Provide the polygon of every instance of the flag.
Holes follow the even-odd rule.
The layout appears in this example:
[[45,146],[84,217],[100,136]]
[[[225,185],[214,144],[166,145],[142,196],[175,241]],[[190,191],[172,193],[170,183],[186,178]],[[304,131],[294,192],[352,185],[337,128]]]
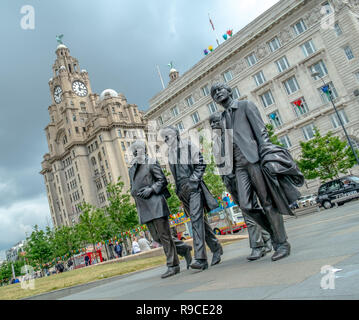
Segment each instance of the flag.
[[297,107],[301,107],[302,103],[302,100],[300,99],[293,102],[293,105],[294,103]]
[[[215,30],[215,28],[213,23],[210,17],[209,17],[209,21],[211,25],[213,30]],[[208,15],[209,16],[209,15]]]

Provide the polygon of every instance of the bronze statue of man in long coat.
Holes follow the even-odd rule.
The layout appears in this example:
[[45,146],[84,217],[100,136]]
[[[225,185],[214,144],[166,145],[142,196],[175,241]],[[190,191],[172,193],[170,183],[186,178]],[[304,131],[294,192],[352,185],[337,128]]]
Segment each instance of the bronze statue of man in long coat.
[[[214,84],[211,88],[211,95],[214,101],[222,106],[225,110],[222,114],[224,130],[222,144],[229,140],[233,142],[229,149],[229,155],[231,168],[236,177],[238,197],[241,210],[250,216],[271,235],[271,239],[275,252],[272,256],[273,261],[289,256],[291,247],[288,241],[282,214],[293,214],[289,206],[301,195],[296,188],[304,184],[304,178],[287,150],[281,147],[273,145],[270,141],[266,127],[256,106],[253,102],[245,100],[239,101],[233,99],[231,88],[225,84]],[[263,209],[256,208],[254,193],[258,198]],[[231,139],[226,139],[226,135],[230,135]]]
[[167,264],[168,270],[160,277],[165,278],[174,275],[180,272],[179,261],[177,254],[185,257],[188,269],[192,260],[191,253],[192,247],[186,244],[182,241],[172,236],[170,229],[168,218],[170,214],[166,199],[171,196],[167,188],[167,180],[158,162],[148,157],[145,142],[137,140],[130,147],[134,157],[132,164],[129,170],[129,174],[131,187],[131,194],[135,200],[140,224],[146,224],[153,239],[162,245],[167,259]]

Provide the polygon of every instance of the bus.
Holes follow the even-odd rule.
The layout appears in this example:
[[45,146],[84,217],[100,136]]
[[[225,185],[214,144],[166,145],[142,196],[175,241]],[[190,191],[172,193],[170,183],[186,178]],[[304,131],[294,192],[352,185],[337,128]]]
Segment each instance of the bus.
[[[237,232],[247,227],[244,220],[242,213],[240,209],[233,201],[229,193],[225,193],[223,196],[223,200],[226,206],[226,210],[221,206],[215,209],[208,213],[207,217],[210,225],[215,234],[220,235],[231,234],[231,226],[233,232]],[[186,216],[184,212],[180,212],[175,215],[171,215],[169,220],[170,222],[170,227],[174,229],[177,236],[179,240],[185,240],[192,237],[192,228],[190,218]]]

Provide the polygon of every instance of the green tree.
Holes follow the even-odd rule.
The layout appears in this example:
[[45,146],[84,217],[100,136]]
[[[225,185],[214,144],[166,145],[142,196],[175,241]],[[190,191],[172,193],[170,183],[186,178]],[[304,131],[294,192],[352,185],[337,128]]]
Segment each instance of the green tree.
[[27,243],[24,249],[27,253],[26,256],[29,262],[32,266],[36,266],[37,264],[41,265],[47,262],[51,259],[54,254],[54,251],[51,245],[50,239],[50,232],[51,232],[49,228],[46,229],[46,233],[44,230],[39,230],[39,226],[35,225],[31,234],[27,239]]
[[[130,190],[124,190],[124,184],[120,176],[116,184],[109,184],[107,187],[107,192],[109,196],[109,205],[105,208],[106,212],[110,218],[111,222],[112,229],[117,236],[121,232],[125,232],[138,226],[139,223],[136,206],[132,199],[130,194]],[[126,240],[122,243],[125,245],[126,251],[131,251]]]
[[79,249],[80,243],[79,237],[77,233],[77,228],[68,226],[63,226],[63,227],[52,230],[49,238],[51,245],[53,249],[53,258],[65,255],[69,253],[71,257],[73,250]]
[[109,184],[107,187],[107,191],[109,195],[108,199],[110,203],[105,209],[107,213],[111,219],[113,223],[113,228],[116,233],[122,232],[137,227],[139,223],[136,206],[134,202],[131,201],[131,196],[129,190],[124,191],[124,184],[120,176],[116,184]]
[[[167,203],[171,214],[176,214],[180,211],[181,203],[181,202],[177,195],[175,191],[175,185],[168,180],[170,179],[167,178],[168,182],[167,188],[169,191],[171,195],[171,197],[167,199]],[[170,177],[170,174],[165,168],[163,171],[166,177]]]
[[95,244],[100,241],[103,240],[101,236],[103,233],[104,225],[106,225],[106,219],[105,214],[103,209],[95,207],[87,203],[82,203],[81,208],[82,212],[79,218],[79,222],[76,226],[77,232],[81,241],[84,246],[88,244],[92,244],[95,251]]
[[353,167],[356,162],[355,157],[348,145],[346,141],[341,141],[338,136],[333,136],[333,133],[329,131],[325,136],[321,136],[319,131],[316,127],[314,136],[311,140],[304,142],[300,142],[301,150],[301,154],[300,158],[297,162],[298,166],[302,172],[306,179],[313,179],[320,178],[321,182],[324,182],[339,177],[340,172],[341,173],[345,174],[349,168]]
[[201,135],[200,134],[201,151],[207,164],[205,172],[203,176],[203,179],[209,190],[215,198],[220,205],[224,208],[225,215],[227,223],[230,229],[231,234],[233,234],[232,220],[229,215],[228,209],[227,209],[222,197],[226,190],[225,186],[219,173],[217,167],[215,163],[213,154],[212,153],[212,149],[213,145],[212,141],[208,141],[205,136]]
[[284,147],[282,143],[280,142],[278,138],[275,134],[274,132],[274,128],[272,124],[267,123],[266,126],[267,131],[269,136],[270,141],[274,144],[279,146]]

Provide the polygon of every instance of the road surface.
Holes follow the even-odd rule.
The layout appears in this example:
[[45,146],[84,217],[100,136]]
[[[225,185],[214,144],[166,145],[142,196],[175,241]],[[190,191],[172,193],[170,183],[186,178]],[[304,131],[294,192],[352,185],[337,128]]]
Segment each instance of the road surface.
[[[98,299],[135,300],[139,299],[171,300],[252,299],[359,299],[359,202],[355,201],[340,207],[300,216],[296,219],[289,219],[285,222],[289,239],[292,249],[290,257],[274,262],[270,261],[271,253],[259,260],[251,262],[247,261],[246,257],[250,252],[248,245],[248,240],[239,241],[225,246],[221,263],[203,272],[185,269],[185,262],[181,260],[181,274],[162,280],[159,276],[166,270],[164,266],[118,278],[109,283],[90,288],[83,287],[74,292],[63,291],[59,296],[43,296],[42,299],[61,299],[65,300],[82,299]],[[331,275],[328,271],[322,274],[321,269],[327,265],[341,270]],[[328,288],[324,290],[321,285]]]

